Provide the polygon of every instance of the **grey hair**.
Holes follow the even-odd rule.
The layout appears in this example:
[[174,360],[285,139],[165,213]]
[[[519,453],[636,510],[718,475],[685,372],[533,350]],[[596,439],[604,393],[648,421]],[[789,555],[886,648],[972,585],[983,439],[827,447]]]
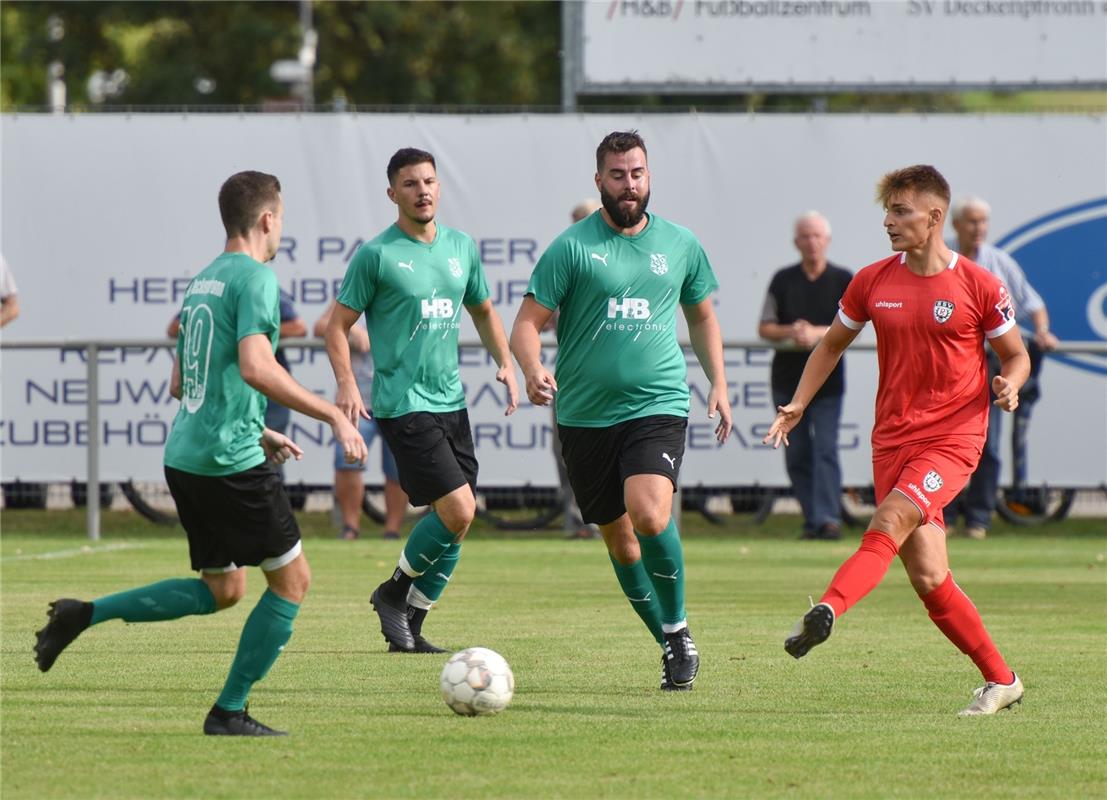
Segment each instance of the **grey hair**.
[[830,236],[832,232],[829,220],[820,212],[816,210],[809,210],[798,216],[794,223],[794,228],[798,227],[800,223],[811,220],[821,221],[825,226],[827,235]]
[[958,199],[953,205],[951,209],[950,216],[950,220],[958,220],[968,211],[975,208],[983,211],[987,216],[991,217],[991,208],[989,204],[981,198],[974,196],[965,196]]

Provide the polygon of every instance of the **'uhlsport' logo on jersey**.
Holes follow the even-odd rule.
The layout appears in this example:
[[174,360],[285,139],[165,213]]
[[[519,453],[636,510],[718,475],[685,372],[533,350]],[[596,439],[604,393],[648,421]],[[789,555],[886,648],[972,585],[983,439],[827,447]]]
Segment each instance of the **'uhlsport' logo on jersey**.
[[955,307],[954,302],[939,299],[935,301],[933,308],[933,315],[935,320],[940,324],[946,323],[951,317]]
[[422,319],[437,319],[452,318],[454,315],[454,304],[452,299],[448,298],[433,298],[421,300]]
[[462,274],[462,268],[458,258],[450,257],[448,259],[449,271],[454,278],[460,278]]
[[650,318],[649,300],[644,298],[621,297],[623,298],[609,298],[607,315],[608,319],[616,319],[621,318],[626,319],[645,320]]
[[653,253],[650,256],[650,270],[660,276],[665,275],[668,271],[667,254]]
[[923,483],[923,487],[929,492],[934,492],[940,489],[945,484],[942,478],[936,471],[931,470],[924,476]]

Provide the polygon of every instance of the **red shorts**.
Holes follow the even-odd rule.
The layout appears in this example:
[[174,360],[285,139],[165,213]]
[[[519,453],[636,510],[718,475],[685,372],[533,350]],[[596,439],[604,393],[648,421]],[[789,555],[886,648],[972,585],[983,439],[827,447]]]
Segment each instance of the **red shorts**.
[[919,508],[923,518],[920,525],[929,523],[944,531],[943,509],[954,500],[968,482],[980,459],[984,442],[982,437],[953,437],[915,442],[874,452],[873,469],[875,496],[878,504],[884,500],[892,490],[898,490]]

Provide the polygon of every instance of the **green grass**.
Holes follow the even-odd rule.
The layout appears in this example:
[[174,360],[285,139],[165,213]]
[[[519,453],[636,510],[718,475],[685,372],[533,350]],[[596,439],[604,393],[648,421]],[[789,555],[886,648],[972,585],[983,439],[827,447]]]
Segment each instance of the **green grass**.
[[[215,616],[148,625],[105,624],[85,633],[45,676],[34,668],[30,648],[48,601],[59,596],[92,597],[187,571],[187,550],[180,533],[158,531],[128,513],[105,514],[102,543],[86,542],[80,512],[4,512],[0,547],[3,611],[0,791],[4,798],[301,797],[1087,797],[1107,795],[1103,742],[1107,739],[1107,564],[1104,520],[1073,520],[1029,533],[1001,527],[986,542],[950,541],[955,572],[1028,688],[1023,708],[990,718],[958,719],[980,675],[935,629],[897,566],[878,589],[841,620],[831,641],[798,663],[784,654],[781,639],[857,541],[806,543],[792,539],[797,520],[776,516],[762,528],[712,528],[691,515],[685,520],[690,620],[704,660],[695,691],[673,695],[657,692],[659,653],[619,593],[601,543],[532,536],[508,538],[477,528],[443,604],[428,620],[427,634],[445,647],[489,646],[505,655],[515,671],[518,695],[502,716],[472,719],[456,717],[442,703],[436,684],[443,657],[387,655],[368,608],[367,594],[395,563],[397,544],[368,538],[350,543],[331,540],[326,514],[301,516],[315,581],[286,652],[252,694],[252,709],[262,721],[294,732],[288,739],[243,741],[202,737],[199,724],[222,684],[242,624],[264,583],[254,570],[247,601]],[[68,557],[40,558],[59,551],[78,551]]]

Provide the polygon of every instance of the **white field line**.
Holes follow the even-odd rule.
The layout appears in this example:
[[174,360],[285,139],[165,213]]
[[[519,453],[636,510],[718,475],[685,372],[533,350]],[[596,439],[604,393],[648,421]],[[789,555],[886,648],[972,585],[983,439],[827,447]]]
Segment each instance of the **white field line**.
[[93,546],[89,545],[78,548],[40,553],[22,554],[0,558],[0,562],[6,563],[15,561],[50,560],[76,557],[129,549],[139,549],[147,546],[143,544],[133,543],[109,543],[109,544]]

